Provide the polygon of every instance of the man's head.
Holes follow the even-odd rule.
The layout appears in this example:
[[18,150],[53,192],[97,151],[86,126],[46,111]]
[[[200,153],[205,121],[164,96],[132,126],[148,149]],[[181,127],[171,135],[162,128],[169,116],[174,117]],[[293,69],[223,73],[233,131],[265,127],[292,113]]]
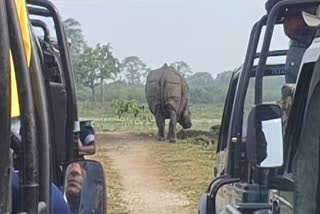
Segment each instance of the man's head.
[[66,195],[68,199],[68,201],[76,198],[80,198],[82,187],[86,178],[87,174],[85,166],[83,163],[76,162],[69,165],[67,172],[67,178],[65,192],[66,190]]
[[312,40],[313,36],[315,32],[315,29],[308,26],[306,24],[304,20],[302,15],[302,11],[313,13],[316,9],[315,7],[291,7],[289,8],[288,8],[285,14],[284,21],[284,29],[286,34],[290,39],[298,41],[304,43],[308,46],[309,46]]
[[275,4],[279,2],[281,0],[268,0],[265,4],[265,8],[268,14],[269,12],[270,14],[271,9],[273,8]]

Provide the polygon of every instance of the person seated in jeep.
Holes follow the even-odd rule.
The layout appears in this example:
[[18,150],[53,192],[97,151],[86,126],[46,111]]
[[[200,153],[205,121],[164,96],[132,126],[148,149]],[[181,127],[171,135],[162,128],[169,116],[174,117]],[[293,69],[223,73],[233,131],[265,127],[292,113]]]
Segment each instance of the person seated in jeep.
[[[49,213],[56,214],[71,214],[67,204],[63,198],[63,194],[62,193],[56,185],[52,183],[51,186],[51,212]],[[21,192],[20,188],[19,179],[19,173],[18,171],[14,171],[12,175],[12,190],[13,196],[12,205],[12,209],[13,213],[18,213],[18,207],[17,203],[19,200]]]
[[[51,186],[51,213],[56,214],[70,214],[70,211],[67,204],[64,199],[62,193],[56,185],[52,183]],[[11,147],[16,155],[18,156],[21,151],[21,145],[22,147],[20,132],[20,126],[21,128],[19,116],[14,118],[12,118],[11,125],[11,130],[12,134],[11,141]],[[12,209],[13,213],[18,213],[18,205],[17,203],[19,200],[21,192],[19,180],[19,171],[14,170],[12,174],[12,192],[13,196],[12,205]],[[15,160],[15,155],[14,157],[14,161],[18,162],[18,160]]]
[[287,55],[285,66],[285,79],[286,83],[296,83],[297,78],[303,56],[306,50],[310,45],[312,41],[313,37],[315,33],[315,29],[307,26],[302,16],[302,11],[310,12],[311,13],[317,9],[313,7],[304,7],[298,6],[300,7],[292,7],[287,9],[284,20],[284,25],[283,23],[285,33],[290,39],[290,43]]

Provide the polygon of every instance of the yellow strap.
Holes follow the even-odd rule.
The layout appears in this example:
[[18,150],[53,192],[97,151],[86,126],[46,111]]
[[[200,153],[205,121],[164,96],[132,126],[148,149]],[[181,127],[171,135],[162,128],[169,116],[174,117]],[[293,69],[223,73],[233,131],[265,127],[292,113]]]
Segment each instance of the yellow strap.
[[[31,44],[29,20],[26,4],[25,0],[15,0],[18,16],[23,40],[26,57],[28,65],[29,66],[30,66],[31,60]],[[14,66],[11,53],[10,52],[11,76],[11,115],[12,117],[16,117],[20,116],[20,112],[19,101],[17,90],[17,85],[15,73]]]

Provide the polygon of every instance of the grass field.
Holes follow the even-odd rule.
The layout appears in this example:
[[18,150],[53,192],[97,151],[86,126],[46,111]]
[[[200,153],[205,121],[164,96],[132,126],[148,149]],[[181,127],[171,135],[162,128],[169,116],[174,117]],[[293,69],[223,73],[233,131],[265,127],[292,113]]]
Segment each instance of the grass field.
[[155,144],[152,148],[152,157],[155,157],[154,161],[161,165],[161,177],[167,184],[170,189],[181,193],[187,196],[190,201],[190,209],[196,213],[197,204],[202,193],[204,193],[209,183],[213,178],[213,169],[215,158],[215,146],[211,146],[205,147],[197,145],[187,144],[167,144],[163,145]]
[[[107,103],[103,104],[98,103],[94,104],[90,103],[79,103],[79,113],[81,119],[91,119],[95,120],[96,126],[97,131],[114,131],[121,130],[119,131],[128,130],[152,130],[156,129],[154,121],[148,124],[137,123],[133,124],[123,124],[114,114],[111,107],[111,103]],[[192,121],[193,125],[192,129],[199,130],[204,130],[209,131],[211,126],[219,124],[222,117],[223,105],[205,104],[194,104],[190,106],[192,117]]]

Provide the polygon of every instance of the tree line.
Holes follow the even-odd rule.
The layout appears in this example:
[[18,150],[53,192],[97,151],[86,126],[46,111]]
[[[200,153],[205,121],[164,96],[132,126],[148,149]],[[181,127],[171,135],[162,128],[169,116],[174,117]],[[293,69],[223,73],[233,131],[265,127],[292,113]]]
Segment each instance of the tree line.
[[[73,59],[73,63],[78,90],[90,90],[90,97],[91,101],[96,101],[97,93],[97,88],[99,88],[99,101],[103,103],[105,98],[104,92],[105,87],[113,83],[122,84],[123,86],[128,85],[134,87],[141,86],[144,84],[147,74],[151,70],[138,56],[129,56],[121,60],[114,55],[112,47],[110,43],[106,44],[98,44],[94,47],[90,47],[86,41],[81,28],[81,24],[75,19],[69,18],[64,21],[65,30],[67,35],[71,41],[71,54]],[[192,72],[190,67],[185,61],[177,61],[170,64],[173,66],[181,73],[185,76],[190,75]]]
[[[113,49],[110,43],[104,44],[97,44],[93,47],[89,46],[85,39],[80,23],[74,19],[70,18],[63,21],[67,35],[72,42],[71,49],[77,86],[78,96],[79,102],[84,102],[88,101],[95,102],[107,102],[111,103],[114,100],[136,100],[142,103],[145,103],[145,91],[144,86],[146,77],[151,68],[137,56],[129,56],[122,59],[117,58],[113,53]],[[186,78],[190,86],[190,99],[191,103],[214,104],[223,104],[232,74],[232,71],[225,71],[219,74],[214,78],[210,73],[204,72],[193,72],[188,63],[184,61],[176,61],[169,64],[172,66]],[[266,86],[269,87],[266,91],[270,100],[279,96],[279,91],[274,90],[274,81],[270,81]],[[213,64],[211,69],[215,69]]]

